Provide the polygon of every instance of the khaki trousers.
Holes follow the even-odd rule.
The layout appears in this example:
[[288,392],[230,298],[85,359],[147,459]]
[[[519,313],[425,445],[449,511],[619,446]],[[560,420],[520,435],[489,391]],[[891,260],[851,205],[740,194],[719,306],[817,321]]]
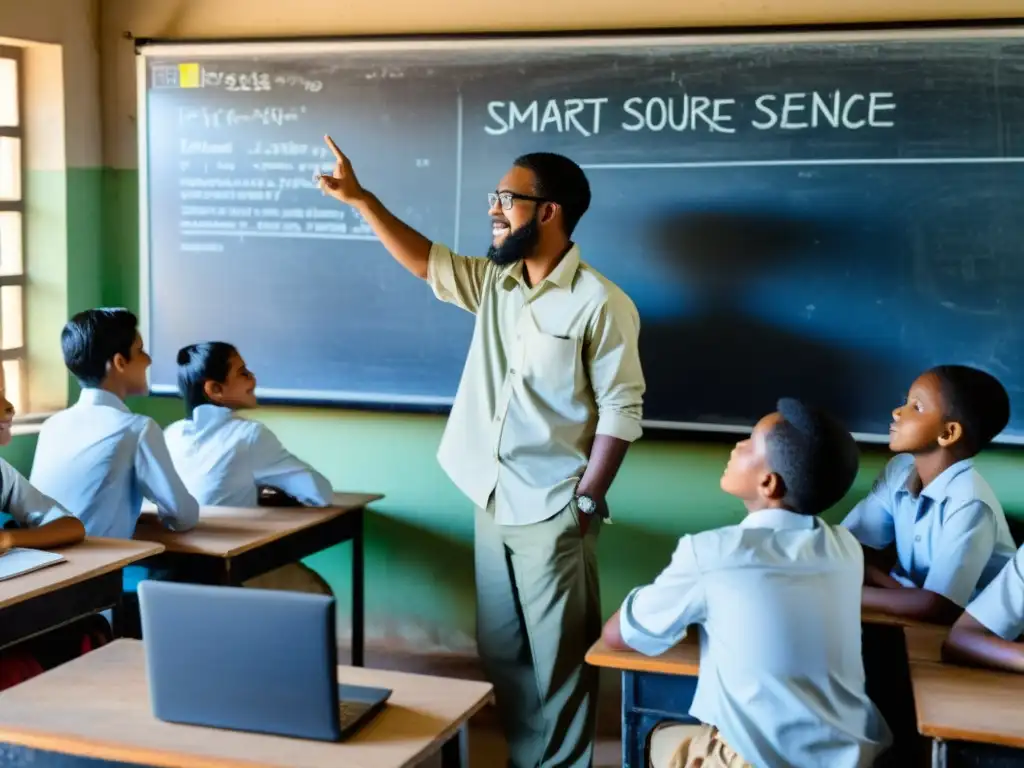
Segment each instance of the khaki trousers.
[[546,521],[523,526],[498,525],[493,516],[493,501],[486,510],[477,509],[475,524],[475,564],[477,599],[477,641],[486,674],[494,686],[497,706],[514,768],[588,768],[592,760],[599,673],[583,661],[587,651],[600,635],[601,621],[595,546],[601,521],[592,518],[586,536],[581,535],[574,502]]
[[724,741],[715,727],[707,725],[668,724],[659,726],[652,732],[649,751],[650,764],[652,768],[753,768],[733,750]]

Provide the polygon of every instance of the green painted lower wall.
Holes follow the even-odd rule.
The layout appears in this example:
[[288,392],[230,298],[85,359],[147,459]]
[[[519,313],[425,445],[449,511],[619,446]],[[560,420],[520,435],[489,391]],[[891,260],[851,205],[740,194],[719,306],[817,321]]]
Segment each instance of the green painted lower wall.
[[[366,569],[368,637],[422,650],[473,651],[472,507],[445,477],[434,458],[445,420],[437,417],[374,414],[300,408],[272,408],[257,413],[294,452],[321,468],[339,489],[381,492],[386,499],[374,505],[368,520]],[[717,482],[732,446],[645,438],[631,449],[610,498],[616,523],[603,529],[599,550],[604,612],[614,611],[630,588],[653,578],[667,561],[679,535],[739,521],[743,507],[719,491]],[[103,271],[100,293],[103,303],[138,307],[137,173],[107,170],[102,177]],[[979,463],[1011,516],[1024,519],[1024,454],[993,450]],[[350,560],[345,545],[308,560],[331,584],[339,598],[342,619],[347,615]],[[860,476],[848,499],[827,516],[835,522],[864,494],[886,459],[886,453],[866,449]],[[181,403],[173,399],[144,398],[131,405],[165,424],[181,416]],[[33,442],[21,437],[5,453],[24,471]]]

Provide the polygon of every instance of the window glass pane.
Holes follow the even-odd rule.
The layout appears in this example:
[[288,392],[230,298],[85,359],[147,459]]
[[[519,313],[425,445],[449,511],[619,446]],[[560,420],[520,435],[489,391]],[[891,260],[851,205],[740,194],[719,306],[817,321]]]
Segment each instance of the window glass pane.
[[17,72],[17,60],[3,57],[0,61],[0,126],[7,127],[14,127],[19,125],[19,106]]
[[0,212],[0,275],[5,276],[22,274],[23,268],[22,214],[18,212]]
[[21,196],[21,143],[19,139],[10,137],[0,137],[0,199],[9,200],[19,200]]
[[14,406],[17,413],[23,415],[27,413],[27,405],[22,398],[22,360],[5,360],[2,364],[5,376],[6,384],[6,397]]
[[2,286],[0,290],[0,348],[5,349],[15,349],[23,346],[23,322],[22,296],[23,290],[21,286]]

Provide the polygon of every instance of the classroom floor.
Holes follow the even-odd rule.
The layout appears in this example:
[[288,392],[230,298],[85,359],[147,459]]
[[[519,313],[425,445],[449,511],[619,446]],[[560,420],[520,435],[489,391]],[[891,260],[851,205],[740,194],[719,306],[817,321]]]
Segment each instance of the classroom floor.
[[[470,757],[469,764],[470,768],[505,768],[507,759],[507,749],[499,728],[492,714],[487,711],[470,721]],[[593,768],[621,768],[621,745],[619,741],[599,738],[595,750],[595,757]],[[421,768],[440,768],[439,754],[421,764]]]

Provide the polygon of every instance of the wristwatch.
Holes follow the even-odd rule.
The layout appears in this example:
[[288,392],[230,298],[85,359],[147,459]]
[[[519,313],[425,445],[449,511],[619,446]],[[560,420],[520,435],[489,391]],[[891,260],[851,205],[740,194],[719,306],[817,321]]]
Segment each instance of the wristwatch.
[[588,515],[594,514],[597,510],[597,505],[593,498],[584,494],[577,494],[575,497],[577,507],[581,513]]

